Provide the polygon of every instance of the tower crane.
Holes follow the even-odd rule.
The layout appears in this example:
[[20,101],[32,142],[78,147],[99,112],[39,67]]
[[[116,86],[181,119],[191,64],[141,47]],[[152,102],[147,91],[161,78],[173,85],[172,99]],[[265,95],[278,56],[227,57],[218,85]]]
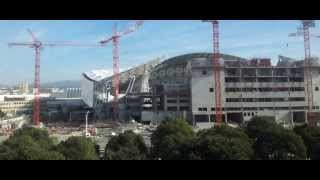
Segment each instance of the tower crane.
[[42,51],[44,47],[65,46],[82,46],[86,47],[102,46],[98,44],[83,44],[75,42],[62,41],[58,42],[48,42],[44,43],[40,41],[30,29],[28,29],[28,31],[33,41],[29,42],[14,42],[8,43],[9,47],[16,46],[24,46],[35,49],[35,66],[34,87],[34,96],[33,117],[33,123],[37,128],[40,124],[40,67],[41,51]]
[[120,58],[119,55],[119,48],[120,38],[129,34],[137,30],[142,25],[144,21],[142,20],[136,20],[138,21],[134,21],[134,24],[128,28],[121,32],[118,32],[117,28],[117,24],[114,25],[113,34],[112,36],[105,39],[99,42],[101,45],[105,45],[109,43],[110,42],[112,42],[113,46],[113,82],[114,90],[113,88],[114,97],[112,105],[113,105],[113,118],[114,120],[118,120],[118,108],[119,108],[118,104],[119,88],[120,84],[119,65]]
[[310,34],[310,28],[316,27],[315,26],[315,21],[313,20],[301,20],[302,26],[303,27],[299,27],[297,32],[289,34],[289,37],[302,36],[304,37],[304,49],[305,53],[304,68],[304,75],[305,89],[305,93],[307,97],[308,103],[308,111],[307,115],[309,124],[311,126],[316,126],[316,119],[315,114],[313,111],[314,102],[313,101],[313,87],[312,80],[311,55],[310,40],[310,36],[316,37],[320,37],[316,35]]
[[220,70],[220,61],[219,42],[219,21],[217,20],[204,20],[201,22],[208,22],[212,24],[213,30],[213,57],[212,61],[213,65],[214,81],[215,89],[215,111],[216,121],[217,125],[221,124],[222,120],[222,104],[221,89]]

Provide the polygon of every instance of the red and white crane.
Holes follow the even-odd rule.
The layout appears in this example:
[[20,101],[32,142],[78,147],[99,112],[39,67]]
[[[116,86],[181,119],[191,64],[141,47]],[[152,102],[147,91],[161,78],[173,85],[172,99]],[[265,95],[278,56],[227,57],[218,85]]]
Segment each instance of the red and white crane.
[[310,40],[310,36],[315,37],[320,37],[320,36],[312,34],[310,34],[310,28],[315,27],[315,21],[313,20],[301,20],[302,26],[303,27],[299,27],[296,33],[292,33],[288,35],[291,37],[300,36],[304,36],[304,49],[305,53],[304,68],[305,93],[307,97],[308,105],[308,121],[310,126],[316,126],[316,119],[315,114],[313,111],[314,102],[313,101],[313,86],[312,82],[311,53]]
[[14,46],[24,46],[29,47],[35,49],[35,67],[34,88],[34,97],[33,118],[33,122],[35,126],[39,126],[40,124],[40,66],[41,52],[43,48],[47,46],[51,47],[58,46],[80,46],[89,47],[93,46],[97,47],[102,45],[96,44],[83,44],[75,42],[62,41],[58,42],[50,42],[44,43],[39,40],[29,28],[28,31],[32,38],[32,42],[16,42],[8,43],[9,47]]
[[113,102],[113,118],[114,120],[118,120],[118,114],[119,112],[118,107],[119,109],[118,103],[119,89],[120,83],[119,64],[120,59],[119,56],[119,48],[120,38],[131,33],[135,31],[142,25],[144,21],[142,20],[136,20],[138,21],[134,21],[134,24],[128,28],[121,32],[118,32],[116,23],[114,26],[114,31],[112,36],[105,39],[101,41],[100,42],[101,45],[105,45],[110,42],[114,43],[113,44],[113,88],[114,94],[113,92],[114,97]]
[[212,24],[213,30],[213,60],[212,58],[213,63],[214,83],[215,87],[214,91],[215,91],[215,117],[216,122],[218,125],[222,123],[223,114],[222,111],[221,83],[220,70],[220,58],[219,39],[219,21],[217,20],[203,20],[203,22],[208,22]]

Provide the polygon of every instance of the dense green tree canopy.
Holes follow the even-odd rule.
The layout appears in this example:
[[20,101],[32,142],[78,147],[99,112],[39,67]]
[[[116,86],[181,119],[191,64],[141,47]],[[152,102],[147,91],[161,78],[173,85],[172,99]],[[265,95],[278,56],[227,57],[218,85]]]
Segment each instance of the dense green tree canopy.
[[304,144],[302,139],[291,130],[284,129],[283,127],[277,124],[270,119],[266,117],[255,117],[247,124],[246,131],[249,137],[253,139],[253,146],[255,153],[255,159],[272,160],[280,160],[301,159],[306,159],[306,148]]
[[197,137],[195,143],[194,149],[196,153],[195,154],[203,160],[250,160],[253,156],[253,151],[252,146],[248,137],[243,130],[239,129],[235,129],[230,127],[225,126],[221,126],[198,132]]
[[64,155],[67,160],[97,160],[99,159],[99,155],[97,154],[96,145],[92,140],[85,137],[71,137],[64,141],[60,142],[57,147],[57,151]]
[[274,120],[274,118],[266,116],[262,116],[258,117],[259,116],[254,116],[251,120],[247,125],[246,130],[247,135],[250,137],[257,137],[259,134],[268,130],[273,131],[273,130],[278,128],[278,126]]
[[320,127],[312,127],[305,125],[303,126],[299,126],[294,128],[294,130],[297,134],[301,136],[307,148],[307,153],[309,158],[313,160],[320,160]]
[[[273,118],[267,117],[255,117],[243,128],[232,128],[224,125],[201,131],[195,133],[190,125],[184,120],[179,119],[175,120],[165,121],[158,126],[151,136],[151,148],[149,149],[144,142],[142,136],[138,135],[131,131],[127,131],[115,137],[111,138],[105,148],[104,160],[140,160],[151,159],[174,160],[241,160],[256,159],[269,160],[314,159],[320,159],[320,128],[311,127],[305,126],[297,127],[293,130],[286,129],[276,123]],[[72,137],[59,143],[50,138],[48,133],[45,129],[31,128],[28,127],[17,130],[11,137],[0,144],[0,160],[95,160],[99,159],[98,145],[90,139],[83,137]]]
[[186,144],[190,143],[195,136],[195,134],[192,128],[186,121],[181,119],[176,119],[178,120],[172,120],[166,121],[159,125],[155,132],[152,134],[151,139],[152,149],[151,147],[152,156],[157,159],[160,158],[164,160],[175,160],[184,159],[185,152],[183,152],[183,147],[188,146],[190,146]]
[[33,128],[24,128],[15,132],[15,134],[5,141],[0,145],[0,159],[7,160],[60,160],[65,159],[63,155],[55,151],[54,150],[54,145],[47,132],[47,131],[39,129]]
[[115,137],[112,137],[106,146],[105,151],[104,159],[109,160],[146,160],[148,156],[148,149],[143,139],[140,135],[138,135],[131,131],[127,131]]

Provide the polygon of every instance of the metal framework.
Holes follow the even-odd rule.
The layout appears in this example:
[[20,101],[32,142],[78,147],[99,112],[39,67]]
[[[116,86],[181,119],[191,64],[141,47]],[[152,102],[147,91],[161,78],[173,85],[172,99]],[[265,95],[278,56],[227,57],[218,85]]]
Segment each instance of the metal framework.
[[315,21],[313,20],[301,20],[302,26],[303,27],[298,27],[298,29],[296,33],[291,33],[290,32],[289,37],[303,36],[304,40],[304,50],[305,54],[304,67],[304,72],[305,92],[305,96],[307,97],[308,105],[308,113],[307,117],[309,125],[312,126],[316,126],[316,119],[315,114],[313,110],[314,105],[313,98],[313,91],[312,74],[311,53],[310,37],[320,37],[320,36],[316,35],[310,33],[310,28],[315,27]]
[[131,33],[135,31],[143,24],[143,20],[139,20],[134,22],[134,25],[128,28],[121,32],[117,32],[117,25],[114,26],[114,31],[112,36],[101,41],[100,42],[101,45],[105,45],[110,42],[112,41],[113,47],[113,84],[114,98],[112,103],[113,107],[113,120],[118,120],[119,116],[119,111],[118,98],[120,90],[120,75],[119,64],[120,60],[119,53],[119,48],[120,38]]
[[222,100],[221,89],[220,66],[219,38],[219,24],[218,20],[208,20],[202,22],[208,22],[212,23],[213,31],[213,60],[212,58],[213,64],[214,79],[215,91],[215,109],[216,119],[215,119],[218,125],[223,122],[222,121],[223,116],[222,109]]
[[113,69],[114,77],[113,75],[114,93],[114,99],[112,103],[113,105],[113,119],[115,119],[115,120],[119,117],[118,102],[118,98],[120,89],[120,85],[119,62],[119,40],[120,36],[118,36],[117,27],[115,24],[114,29],[113,48]]
[[312,80],[311,57],[310,38],[309,28],[312,27],[312,26],[314,22],[309,20],[304,20],[302,21],[303,29],[304,44],[305,54],[305,68],[304,72],[305,76],[305,80],[307,89],[306,93],[308,100],[308,117],[309,125],[312,126],[316,126],[315,118],[315,114],[313,112],[313,108],[314,104],[313,99],[313,85]]
[[34,89],[35,89],[34,94],[34,102],[33,117],[34,123],[37,127],[40,123],[40,56],[41,46],[37,47],[35,47],[35,54],[36,52],[35,61],[35,72]]

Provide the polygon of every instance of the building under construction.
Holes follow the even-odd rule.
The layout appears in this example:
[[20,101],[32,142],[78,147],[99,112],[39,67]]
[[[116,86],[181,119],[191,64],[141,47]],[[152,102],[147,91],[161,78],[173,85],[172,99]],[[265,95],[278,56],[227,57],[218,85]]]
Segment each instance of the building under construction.
[[[163,120],[175,118],[183,118],[199,127],[211,127],[215,121],[215,90],[212,55],[211,53],[194,53],[176,57],[163,61],[157,60],[124,72],[120,74],[120,89],[119,112],[120,120],[134,120],[146,123],[156,123]],[[279,123],[289,126],[299,123],[307,123],[308,102],[305,92],[304,61],[280,56],[277,64],[272,65],[271,60],[261,58],[247,59],[221,53],[220,58],[221,65],[219,69],[220,74],[223,120],[230,124],[242,124],[248,121],[254,116],[272,116]],[[112,112],[112,74],[83,73],[82,82],[82,97],[84,101],[94,112],[96,118],[110,120]],[[311,62],[313,101],[313,112],[319,112],[320,86],[320,60],[314,57]]]

